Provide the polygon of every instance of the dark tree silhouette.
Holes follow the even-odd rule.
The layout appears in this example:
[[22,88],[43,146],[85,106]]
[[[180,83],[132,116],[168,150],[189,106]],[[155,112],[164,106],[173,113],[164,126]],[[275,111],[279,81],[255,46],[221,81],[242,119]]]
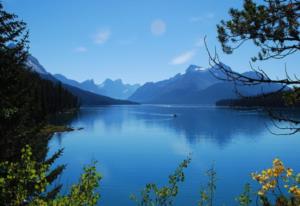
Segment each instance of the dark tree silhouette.
[[[46,121],[48,116],[68,109],[74,108],[78,106],[77,98],[66,90],[59,84],[54,84],[51,82],[40,78],[38,74],[31,72],[27,65],[28,49],[28,32],[26,29],[26,24],[18,19],[16,15],[6,12],[0,1],[0,161],[8,161],[15,162],[20,161],[20,150],[27,145],[31,146],[35,154],[34,159],[41,163],[46,163],[51,165],[61,154],[63,150],[60,150],[47,160],[46,158],[49,138],[48,134],[42,135],[40,130]],[[63,164],[48,172],[47,177],[47,182],[51,183],[55,180],[65,167]],[[62,185],[52,186],[52,189],[42,198],[53,198],[59,191]],[[5,203],[14,200],[7,196],[4,200],[2,196],[1,202]],[[8,172],[1,169],[0,174],[1,178]],[[33,185],[28,184],[29,191],[34,193]]]
[[258,59],[261,60],[265,60],[271,58],[282,58],[299,50],[300,46],[299,20],[300,16],[300,4],[299,0],[264,0],[265,4],[258,5],[252,0],[245,0],[244,3],[243,10],[230,9],[229,13],[232,18],[228,21],[223,21],[217,26],[218,32],[218,38],[222,46],[224,52],[229,54],[231,53],[245,42],[249,40],[252,40],[256,46],[261,47],[257,57],[252,58],[254,61]]
[[76,107],[78,104],[77,98],[69,93],[59,84],[54,84],[51,82],[40,78],[38,74],[31,72],[27,64],[28,50],[28,32],[26,29],[26,24],[22,21],[18,20],[17,16],[9,13],[4,10],[2,5],[0,2],[0,87],[0,134],[2,139],[8,138],[17,134],[24,133],[25,129],[33,127],[45,120],[47,116],[64,110]]
[[[244,0],[243,8],[240,10],[231,8],[229,11],[230,19],[226,21],[222,21],[217,25],[218,39],[221,44],[223,51],[228,54],[232,54],[237,49],[243,45],[246,41],[252,41],[260,50],[258,54],[251,58],[252,61],[274,59],[280,59],[292,54],[297,54],[300,50],[300,4],[299,0],[265,0],[260,5],[251,0]],[[234,82],[237,85],[256,85],[264,83],[274,83],[281,84],[282,88],[277,91],[283,98],[273,94],[273,97],[268,97],[268,99],[279,99],[284,100],[284,104],[290,107],[299,106],[300,96],[300,91],[298,87],[300,80],[296,75],[290,76],[285,68],[286,77],[279,79],[272,79],[260,68],[254,68],[250,61],[250,68],[257,75],[249,76],[235,72],[224,67],[220,60],[217,52],[212,53],[208,48],[207,44],[205,43],[211,65],[218,65],[219,69],[227,76],[223,80]],[[277,113],[266,107],[267,112],[276,120],[290,123],[292,125],[280,129],[292,130],[291,134],[300,131],[298,125],[300,121],[293,118],[293,119]],[[236,101],[237,107],[240,102],[244,105],[262,102],[262,98],[266,98],[269,94],[264,94],[260,97],[255,98],[251,97],[250,100]],[[289,87],[290,92],[282,91]],[[243,98],[250,98],[241,96]],[[263,104],[259,106],[265,106]]]

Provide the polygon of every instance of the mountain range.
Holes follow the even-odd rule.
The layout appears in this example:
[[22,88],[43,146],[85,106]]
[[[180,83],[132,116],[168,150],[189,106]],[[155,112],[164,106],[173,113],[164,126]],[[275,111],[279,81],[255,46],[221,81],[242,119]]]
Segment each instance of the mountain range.
[[[274,92],[283,87],[279,84],[269,84],[265,83],[249,86],[242,85],[240,84],[236,85],[232,82],[224,81],[220,79],[225,78],[225,74],[216,65],[210,68],[204,69],[196,65],[190,65],[186,70],[184,74],[178,74],[169,79],[156,82],[149,82],[140,87],[129,99],[130,100],[142,103],[161,104],[204,104],[213,105],[218,101],[224,99],[237,99],[241,96],[252,96]],[[256,73],[252,71],[241,73],[247,76],[255,77]],[[222,63],[222,67],[228,70],[232,69],[228,66]]]
[[30,55],[28,57],[27,64],[28,68],[34,72],[38,73],[39,74],[41,78],[51,81],[56,84],[61,83],[63,87],[73,94],[75,96],[77,96],[81,105],[109,105],[130,104],[136,104],[132,102],[127,100],[125,100],[115,99],[110,97],[94,93],[90,91],[85,90],[75,86],[74,85],[63,82],[58,79],[53,75],[47,72],[47,71],[39,62],[34,56]]
[[[196,65],[190,65],[183,74],[180,73],[168,79],[156,82],[148,82],[141,86],[137,84],[124,84],[121,79],[116,80],[106,79],[102,84],[96,84],[92,79],[80,82],[70,79],[60,74],[52,75],[42,66],[36,58],[30,55],[28,58],[28,66],[34,71],[40,74],[41,77],[56,83],[59,82],[74,95],[78,97],[82,105],[99,105],[122,104],[131,104],[134,102],[156,104],[200,104],[213,105],[217,102],[224,99],[239,99],[240,95],[245,96],[255,96],[270,93],[279,90],[283,86],[279,84],[271,84],[265,83],[249,86],[220,80],[225,78],[225,74],[218,67],[218,65],[205,69]],[[256,78],[256,72],[250,71],[241,74]],[[222,63],[222,67],[228,70],[232,69],[228,66]],[[119,100],[121,99],[129,99],[127,100]]]
[[141,86],[138,84],[134,84],[132,85],[123,83],[121,79],[114,80],[108,79],[107,79],[100,84],[96,84],[93,79],[80,82],[73,80],[69,79],[66,77],[60,74],[55,74],[54,77],[63,83],[91,92],[102,95],[108,96],[113,98],[122,99],[127,99]]

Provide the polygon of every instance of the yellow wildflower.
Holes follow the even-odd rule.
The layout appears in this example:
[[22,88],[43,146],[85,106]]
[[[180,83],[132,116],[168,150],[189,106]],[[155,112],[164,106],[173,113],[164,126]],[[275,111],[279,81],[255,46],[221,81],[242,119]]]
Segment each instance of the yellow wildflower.
[[263,196],[264,195],[264,191],[260,190],[259,192],[258,190],[258,194],[259,196]]
[[289,192],[290,193],[296,196],[296,197],[300,197],[300,187],[299,189],[297,185],[295,186],[290,187]]
[[286,170],[287,176],[288,177],[292,176],[293,172],[293,169],[289,168]]

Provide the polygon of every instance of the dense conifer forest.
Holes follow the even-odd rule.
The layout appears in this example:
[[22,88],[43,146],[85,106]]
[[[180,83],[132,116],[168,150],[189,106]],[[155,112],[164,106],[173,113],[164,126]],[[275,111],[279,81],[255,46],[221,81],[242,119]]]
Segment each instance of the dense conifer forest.
[[26,64],[28,53],[28,34],[25,23],[16,19],[16,15],[8,13],[3,10],[3,6],[0,4],[0,21],[1,25],[0,36],[0,82],[1,86],[0,95],[0,113],[1,151],[3,151],[2,147],[4,142],[8,142],[8,139],[13,138],[16,134],[20,135],[44,122],[49,115],[73,108],[79,107],[77,98],[70,93],[59,83],[55,84],[47,80],[39,78],[39,75],[30,71],[30,67]]

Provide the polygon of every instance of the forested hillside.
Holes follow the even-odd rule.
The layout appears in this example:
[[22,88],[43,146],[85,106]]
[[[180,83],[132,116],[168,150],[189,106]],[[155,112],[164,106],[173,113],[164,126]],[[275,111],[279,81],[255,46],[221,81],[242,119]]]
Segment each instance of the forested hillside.
[[26,63],[28,55],[28,34],[26,31],[26,23],[16,20],[16,15],[5,12],[0,4],[1,13],[0,18],[0,81],[1,86],[0,93],[0,144],[1,158],[5,159],[11,155],[17,155],[20,148],[31,141],[31,139],[36,137],[37,131],[49,115],[74,108],[79,107],[77,98],[65,89],[58,83],[56,84],[48,80],[42,79],[38,74],[31,72]]
[[299,101],[289,104],[287,100],[294,92],[295,91],[286,91],[284,92],[277,92],[265,95],[261,95],[249,97],[245,97],[238,99],[227,99],[221,100],[217,102],[216,103],[217,106],[221,106],[240,107],[272,107],[285,108],[298,107],[300,106]]

